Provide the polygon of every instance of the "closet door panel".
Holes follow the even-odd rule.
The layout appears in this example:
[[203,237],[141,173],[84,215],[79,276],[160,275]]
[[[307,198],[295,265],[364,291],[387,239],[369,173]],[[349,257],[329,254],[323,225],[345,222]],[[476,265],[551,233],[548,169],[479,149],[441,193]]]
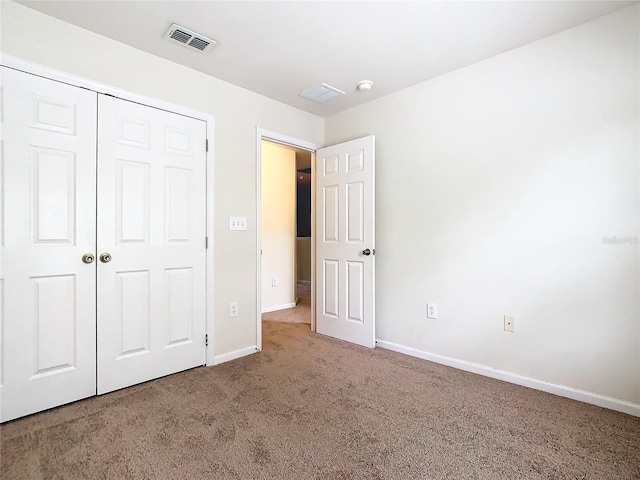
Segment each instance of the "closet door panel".
[[100,95],[99,102],[98,178],[98,256],[107,253],[111,260],[98,264],[98,393],[103,393],[204,364],[205,360],[205,236],[206,122],[111,97]]
[[95,342],[96,288],[95,263],[83,263],[83,254],[95,254],[96,214],[95,202],[97,93],[2,67],[2,123],[0,145],[1,198],[2,218],[0,237],[0,390],[1,420],[5,421],[96,394],[96,359]]

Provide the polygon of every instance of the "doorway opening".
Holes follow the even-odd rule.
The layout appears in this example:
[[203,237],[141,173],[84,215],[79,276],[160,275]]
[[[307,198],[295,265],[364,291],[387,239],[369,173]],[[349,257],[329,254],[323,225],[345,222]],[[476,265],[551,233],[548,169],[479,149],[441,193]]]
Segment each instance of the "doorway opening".
[[261,309],[264,320],[311,324],[310,298],[311,286],[311,152],[301,150],[267,141],[262,141],[262,188],[261,192],[262,210],[261,220],[262,230],[262,296]]
[[263,141],[295,148],[311,152],[311,231],[311,288],[311,330],[332,337],[371,348],[375,348],[375,136],[370,135],[322,148],[317,148],[291,138],[263,131],[258,128],[257,137],[257,296],[256,349],[262,350],[262,299],[264,291],[262,270],[263,258],[262,237],[263,233],[262,198],[263,179],[262,175]]
[[314,203],[313,198],[313,164],[316,146],[304,141],[258,129],[257,142],[257,231],[258,239],[257,272],[257,348],[262,350],[262,321],[272,321],[302,323],[315,330],[313,281],[314,275],[314,253],[315,244],[313,234]]
[[301,321],[311,324],[311,293],[313,282],[311,266],[312,262],[312,226],[313,220],[311,212],[312,196],[312,173],[311,168],[312,156],[311,152],[296,150],[296,278],[297,308],[301,312],[293,317],[294,321]]

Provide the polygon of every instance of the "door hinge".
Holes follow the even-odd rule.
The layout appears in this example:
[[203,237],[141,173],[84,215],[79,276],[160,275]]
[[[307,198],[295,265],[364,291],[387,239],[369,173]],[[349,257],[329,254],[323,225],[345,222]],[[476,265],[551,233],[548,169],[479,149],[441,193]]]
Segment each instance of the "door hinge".
[[208,334],[205,334],[205,346],[208,346]]
[[209,244],[208,240],[208,236],[206,236],[205,239],[205,249],[208,249],[208,244]]
[[205,143],[206,151],[207,153],[209,150],[209,143],[207,138]]

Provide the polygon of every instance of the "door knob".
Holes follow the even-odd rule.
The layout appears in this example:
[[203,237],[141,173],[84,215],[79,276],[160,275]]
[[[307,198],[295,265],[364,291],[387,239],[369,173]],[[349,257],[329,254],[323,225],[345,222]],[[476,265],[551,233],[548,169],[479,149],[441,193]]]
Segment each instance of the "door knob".
[[367,248],[368,249],[363,250],[362,253],[363,255],[368,256],[371,254],[371,250]]
[[90,264],[94,262],[95,258],[95,256],[94,255],[90,253],[87,253],[82,256],[82,261],[86,264]]
[[110,262],[112,258],[110,254],[108,253],[104,253],[100,255],[100,258],[101,262],[106,263]]

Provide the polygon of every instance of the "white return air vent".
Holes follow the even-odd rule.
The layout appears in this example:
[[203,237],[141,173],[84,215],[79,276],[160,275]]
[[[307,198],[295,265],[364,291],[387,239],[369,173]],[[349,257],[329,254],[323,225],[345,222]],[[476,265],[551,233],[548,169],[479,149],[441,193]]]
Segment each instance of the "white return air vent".
[[216,41],[198,33],[174,23],[163,37],[186,47],[192,48],[202,52],[211,47],[217,45]]
[[321,84],[306,90],[300,93],[299,95],[310,100],[314,101],[318,103],[324,103],[334,98],[345,94],[345,92],[340,90],[325,83],[321,83]]

